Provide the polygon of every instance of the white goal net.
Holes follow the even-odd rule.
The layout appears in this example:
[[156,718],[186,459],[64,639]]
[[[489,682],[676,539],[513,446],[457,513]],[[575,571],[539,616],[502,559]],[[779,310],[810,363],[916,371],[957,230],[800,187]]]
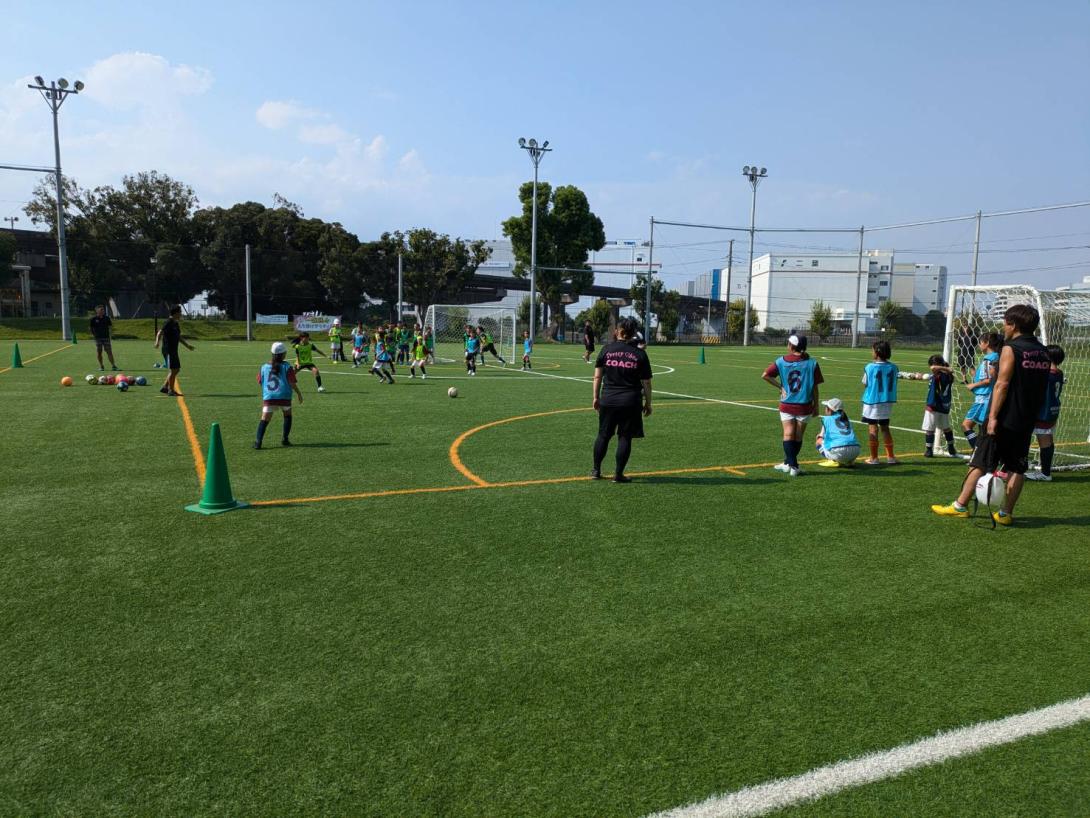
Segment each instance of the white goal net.
[[[423,330],[432,332],[435,344],[435,355],[438,362],[464,361],[464,341],[466,326],[481,327],[491,337],[499,355],[509,363],[522,358],[515,359],[516,339],[516,314],[514,308],[465,305],[432,305],[427,309]],[[489,353],[485,353],[486,363],[498,362]]]
[[[953,287],[949,294],[944,356],[954,369],[956,380],[971,379],[982,354],[979,349],[980,339],[990,332],[1002,333],[1003,315],[1012,304],[1027,304],[1036,308],[1042,317],[1038,336],[1042,343],[1060,345],[1066,354],[1061,368],[1065,376],[1059,419],[1054,432],[1056,469],[1090,468],[1090,291],[1042,291],[1026,285],[1005,285],[1001,286]],[[958,418],[964,417],[972,396],[963,388],[955,388],[952,412]]]

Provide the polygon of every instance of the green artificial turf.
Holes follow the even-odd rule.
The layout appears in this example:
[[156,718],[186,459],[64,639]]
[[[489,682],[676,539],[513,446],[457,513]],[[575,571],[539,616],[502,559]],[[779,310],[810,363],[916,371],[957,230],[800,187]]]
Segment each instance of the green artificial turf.
[[[715,471],[652,475],[626,486],[576,481],[264,506],[207,518],[182,510],[201,495],[179,408],[152,385],[127,392],[81,383],[96,368],[93,345],[81,343],[0,375],[6,522],[0,554],[0,812],[11,814],[256,814],[636,816],[1090,692],[1090,518],[1087,473],[1026,487],[1013,529],[932,517],[927,506],[954,497],[965,465],[943,457],[924,462],[919,432],[896,431],[902,466],[808,471],[794,481],[766,466],[781,459],[779,421],[770,410],[692,398],[773,405],[777,394],[759,378],[777,350],[709,348],[702,367],[693,348],[651,349],[660,396],[629,467],[634,473],[746,464],[745,476]],[[255,377],[268,345],[197,341],[197,352],[183,352],[182,391],[203,446],[212,422],[220,422],[235,496],[257,501],[469,485],[447,456],[455,437],[492,420],[589,406],[591,370],[571,347],[538,346],[535,375],[486,367],[472,380],[455,364],[428,368],[432,378],[381,386],[365,372],[321,361],[326,394],[304,372],[291,449],[280,447],[277,417],[260,452],[250,448],[260,406]],[[1087,798],[1084,725],[798,807],[804,814],[993,814],[1077,813]],[[511,422],[476,432],[458,449],[466,468],[490,483],[585,476],[596,427],[593,412],[574,411]],[[858,417],[863,351],[822,351],[823,397],[840,396]],[[162,378],[150,343],[119,341],[114,348],[124,372]],[[904,381],[893,424],[918,429],[926,385]],[[57,341],[21,341],[24,361],[63,346]],[[923,370],[927,350],[895,353],[903,369]]]

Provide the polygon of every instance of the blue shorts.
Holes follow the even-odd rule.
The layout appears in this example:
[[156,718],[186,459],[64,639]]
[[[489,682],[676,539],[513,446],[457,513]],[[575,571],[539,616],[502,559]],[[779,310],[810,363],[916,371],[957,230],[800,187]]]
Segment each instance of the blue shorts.
[[982,401],[976,401],[969,409],[965,416],[965,420],[981,424],[985,424],[987,421],[990,398]]

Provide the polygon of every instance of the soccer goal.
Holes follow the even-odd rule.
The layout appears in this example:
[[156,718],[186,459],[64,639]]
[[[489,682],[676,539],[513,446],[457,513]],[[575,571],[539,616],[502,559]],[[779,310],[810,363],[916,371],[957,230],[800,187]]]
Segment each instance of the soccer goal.
[[[1054,435],[1056,449],[1054,469],[1090,469],[1090,291],[1043,291],[1026,285],[1001,285],[1003,286],[953,287],[949,291],[944,356],[954,369],[956,379],[971,379],[981,356],[978,342],[988,332],[1002,332],[1003,316],[1008,308],[1016,304],[1027,304],[1036,308],[1041,316],[1039,338],[1043,344],[1059,344],[1067,355],[1061,367],[1065,375],[1060,414]],[[971,397],[963,387],[954,391],[953,414],[963,418]]]
[[459,305],[432,305],[427,309],[423,330],[432,332],[435,343],[435,355],[438,362],[446,363],[464,360],[464,341],[466,325],[481,326],[492,338],[498,353],[510,363],[515,360],[516,336],[516,312],[514,308],[489,306]]

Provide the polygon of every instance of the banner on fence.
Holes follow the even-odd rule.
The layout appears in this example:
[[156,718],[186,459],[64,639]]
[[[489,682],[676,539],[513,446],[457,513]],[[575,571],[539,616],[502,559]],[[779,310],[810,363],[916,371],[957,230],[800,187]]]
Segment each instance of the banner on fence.
[[258,313],[256,316],[256,323],[260,324],[277,325],[288,325],[292,323],[288,315],[286,314],[277,314],[265,315]]
[[311,314],[304,314],[296,317],[294,323],[295,330],[298,332],[328,332],[334,321],[334,317],[313,313]]

